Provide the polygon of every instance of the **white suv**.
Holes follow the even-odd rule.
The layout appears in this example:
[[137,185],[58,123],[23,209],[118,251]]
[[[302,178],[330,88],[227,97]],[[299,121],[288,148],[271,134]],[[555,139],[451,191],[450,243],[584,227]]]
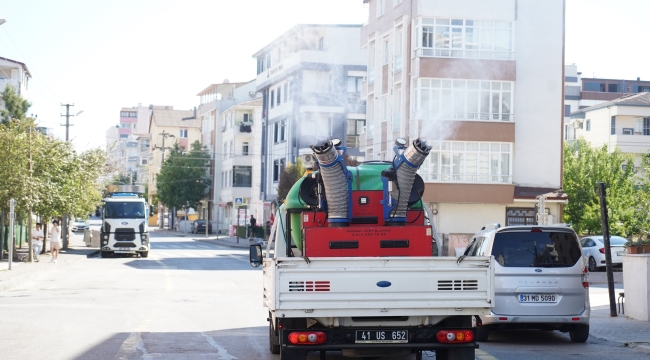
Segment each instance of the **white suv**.
[[564,225],[530,226],[517,226],[502,227],[495,223],[489,230],[485,227],[472,238],[463,256],[495,256],[495,303],[489,316],[481,316],[482,324],[478,330],[477,341],[487,341],[490,331],[505,329],[529,329],[558,330],[569,333],[572,342],[585,342],[589,335],[589,321],[590,309],[587,272],[577,234],[572,229]]

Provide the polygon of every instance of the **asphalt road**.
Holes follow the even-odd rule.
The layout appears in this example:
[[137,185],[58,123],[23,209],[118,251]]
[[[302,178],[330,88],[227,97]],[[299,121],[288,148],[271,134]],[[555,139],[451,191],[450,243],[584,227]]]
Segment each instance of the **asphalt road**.
[[[266,311],[262,306],[261,291],[261,270],[250,267],[246,251],[154,232],[152,236],[152,250],[148,259],[132,257],[94,258],[58,268],[53,264],[46,274],[11,290],[0,292],[0,359],[163,359],[278,360],[279,356],[270,354],[268,350]],[[591,339],[585,344],[572,344],[567,335],[556,332],[520,331],[493,333],[490,342],[482,343],[476,359],[488,360],[499,359],[645,359],[649,353],[638,349],[624,348],[600,339]],[[328,359],[343,359],[339,353],[328,353]],[[427,353],[425,358],[434,359],[434,353]],[[309,360],[319,359],[314,353]],[[415,359],[411,356],[399,360]]]

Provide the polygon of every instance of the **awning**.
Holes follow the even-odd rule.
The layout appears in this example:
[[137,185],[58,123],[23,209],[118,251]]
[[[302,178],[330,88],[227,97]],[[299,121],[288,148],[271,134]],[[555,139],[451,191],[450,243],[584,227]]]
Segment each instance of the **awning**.
[[561,189],[548,188],[515,186],[514,193],[514,201],[535,201],[538,196],[542,195],[546,196],[547,201],[560,202],[564,202],[568,201],[568,195]]

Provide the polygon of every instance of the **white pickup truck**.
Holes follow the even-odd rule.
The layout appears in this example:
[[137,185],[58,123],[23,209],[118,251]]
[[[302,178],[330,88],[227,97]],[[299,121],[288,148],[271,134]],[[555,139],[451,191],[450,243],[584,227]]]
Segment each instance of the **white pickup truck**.
[[[304,258],[293,242],[291,251],[287,251],[287,229],[286,212],[281,212],[274,224],[264,256],[261,245],[251,245],[251,265],[256,266],[263,265],[263,301],[269,312],[269,346],[272,353],[281,355],[282,360],[305,359],[308,351],[320,351],[321,359],[325,359],[325,351],[342,351],[344,356],[359,357],[392,356],[415,353],[417,359],[422,359],[422,351],[429,350],[436,351],[437,359],[474,359],[474,352],[478,345],[475,339],[476,316],[489,315],[494,300],[493,281],[493,261],[491,257],[472,257],[460,261],[454,257],[384,257]],[[300,341],[306,335],[307,341]]]

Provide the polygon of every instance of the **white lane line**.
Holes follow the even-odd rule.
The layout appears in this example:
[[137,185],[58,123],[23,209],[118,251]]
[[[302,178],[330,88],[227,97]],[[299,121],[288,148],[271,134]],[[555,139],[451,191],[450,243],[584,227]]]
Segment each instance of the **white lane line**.
[[476,349],[475,354],[477,358],[477,359],[482,360],[498,360],[498,359],[486,352],[482,350],[478,349]]
[[225,348],[218,344],[216,342],[213,337],[210,336],[203,332],[199,333],[202,335],[211,346],[217,350],[217,355],[219,359],[224,360],[237,360],[238,358],[232,355],[228,354],[228,352]]

